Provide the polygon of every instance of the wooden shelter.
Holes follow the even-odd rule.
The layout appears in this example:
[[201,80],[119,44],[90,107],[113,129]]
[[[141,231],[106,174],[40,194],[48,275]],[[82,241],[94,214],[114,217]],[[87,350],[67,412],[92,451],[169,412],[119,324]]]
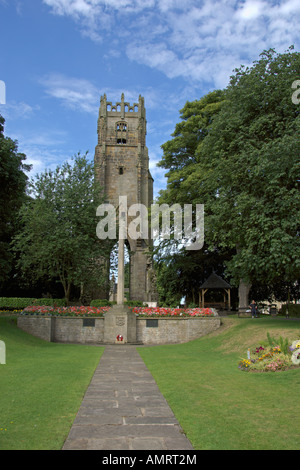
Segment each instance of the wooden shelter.
[[[224,294],[224,302],[216,307],[220,306],[219,307],[231,309],[231,305],[230,292],[231,286],[219,276],[215,273],[212,273],[206,281],[200,286],[199,297],[199,303],[204,309],[205,303],[204,298],[206,293],[208,289],[219,290],[223,290]],[[226,293],[227,295],[227,303],[226,300]]]

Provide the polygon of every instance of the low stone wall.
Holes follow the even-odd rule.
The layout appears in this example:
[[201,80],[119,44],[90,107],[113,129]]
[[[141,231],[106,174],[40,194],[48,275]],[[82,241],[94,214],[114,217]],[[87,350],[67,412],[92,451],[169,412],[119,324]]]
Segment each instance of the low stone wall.
[[47,341],[52,341],[52,328],[53,318],[49,317],[23,316],[19,316],[17,320],[17,326],[21,329],[32,335]]
[[[104,344],[104,318],[86,318],[43,316],[19,316],[17,323],[19,328],[37,337],[50,342],[88,344]],[[137,343],[141,343],[146,345],[157,344],[171,344],[187,342],[203,336],[219,328],[222,321],[218,315],[213,317],[187,317],[177,318],[173,317],[157,318],[149,318],[137,317],[137,323],[136,327],[137,335]]]
[[219,328],[221,322],[220,317],[215,316],[213,317],[183,317],[181,318],[169,317],[153,319],[139,318],[137,320],[137,340],[145,344],[163,344],[184,343],[201,337]]
[[21,329],[35,336],[50,342],[70,343],[89,344],[95,344],[102,343],[104,339],[104,318],[87,318],[44,316],[19,316],[17,322],[17,326]]

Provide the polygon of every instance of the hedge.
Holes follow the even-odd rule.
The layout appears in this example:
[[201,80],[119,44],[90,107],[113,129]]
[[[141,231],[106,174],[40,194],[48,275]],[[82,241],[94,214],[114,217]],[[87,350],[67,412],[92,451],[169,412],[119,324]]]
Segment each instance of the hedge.
[[[44,298],[40,299],[32,298],[26,298],[0,297],[0,309],[9,309],[22,310],[29,306],[51,306],[62,307],[67,306],[65,299],[60,299]],[[96,299],[91,301],[90,306],[95,308],[110,306],[116,304],[116,302],[105,300],[107,299]],[[126,302],[126,306],[133,307],[143,307],[143,302],[134,300],[130,300]]]
[[105,299],[95,299],[90,302],[90,306],[93,307],[99,308],[100,307],[111,306],[117,302],[115,302],[109,301]]
[[[105,299],[96,299],[91,301],[90,306],[95,307],[100,307],[111,306],[117,303],[114,301],[109,301]],[[143,301],[129,300],[125,302],[125,306],[126,305],[130,307],[142,307],[143,305]]]
[[44,298],[40,299],[32,298],[26,298],[0,297],[0,309],[12,309],[21,310],[29,306],[36,305],[57,306],[61,306],[61,307],[66,305],[65,299],[60,299]]
[[[288,307],[289,316],[294,317],[300,317],[300,304],[294,304],[290,303]],[[284,304],[280,310],[279,313],[281,315],[286,315],[287,304]]]

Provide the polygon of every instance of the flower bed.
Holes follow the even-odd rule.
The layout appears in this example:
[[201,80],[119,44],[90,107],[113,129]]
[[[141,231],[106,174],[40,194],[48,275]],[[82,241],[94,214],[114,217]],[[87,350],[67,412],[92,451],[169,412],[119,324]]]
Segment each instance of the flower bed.
[[264,372],[273,372],[285,370],[296,367],[300,365],[300,340],[294,341],[289,347],[287,340],[283,341],[280,337],[280,345],[274,345],[274,339],[270,342],[269,346],[260,346],[253,349],[249,354],[247,359],[242,358],[237,366],[243,371]]
[[132,311],[141,317],[150,317],[148,316],[157,317],[206,317],[215,316],[214,312],[208,308],[189,308],[185,309],[179,308],[170,308],[158,307],[154,308],[146,307],[134,307]]
[[[59,307],[47,306],[41,305],[43,306],[29,306],[24,309],[21,314],[24,315],[39,315],[62,316],[72,316],[79,317],[88,316],[103,317],[110,308],[110,306],[98,307],[75,306],[69,307]],[[208,317],[216,315],[210,308],[193,308],[189,309],[171,308],[164,308],[136,307],[132,307],[132,310],[138,317]]]
[[99,317],[103,317],[104,315],[110,307],[101,307],[97,308],[95,307],[77,306],[63,307],[41,306],[29,306],[24,309],[21,314],[24,315],[62,316],[66,316],[81,317],[88,316]]

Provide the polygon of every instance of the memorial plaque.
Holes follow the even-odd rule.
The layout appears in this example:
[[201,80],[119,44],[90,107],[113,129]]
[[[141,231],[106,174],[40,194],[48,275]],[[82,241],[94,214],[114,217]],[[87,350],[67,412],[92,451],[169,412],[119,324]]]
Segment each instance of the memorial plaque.
[[116,319],[116,325],[119,326],[124,326],[125,324],[125,317],[123,316],[117,316]]
[[93,318],[84,318],[83,321],[83,327],[95,327],[95,319]]
[[154,328],[152,327],[157,328],[158,326],[158,319],[146,319],[146,327],[150,327]]

